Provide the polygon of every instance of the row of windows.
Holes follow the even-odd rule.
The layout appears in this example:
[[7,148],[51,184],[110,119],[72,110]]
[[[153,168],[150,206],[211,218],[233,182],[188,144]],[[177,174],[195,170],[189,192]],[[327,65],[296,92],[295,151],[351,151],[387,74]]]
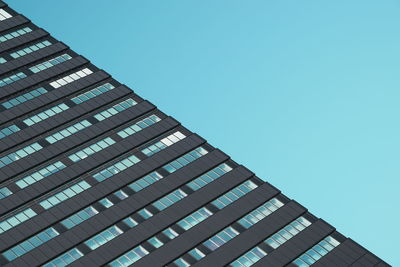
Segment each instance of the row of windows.
[[16,106],[20,104],[28,101],[35,98],[48,92],[47,90],[41,87],[33,90],[24,94],[9,100],[1,104],[4,108],[9,109]]
[[75,248],[73,248],[60,256],[56,258],[44,265],[42,266],[45,267],[57,267],[66,266],[76,260],[82,257],[84,255],[83,254],[79,249]]
[[324,256],[330,251],[340,244],[341,243],[329,235],[328,237],[327,237],[323,240],[303,254],[295,260],[292,262],[296,265],[300,267],[306,267],[310,266],[320,259],[320,258]]
[[208,153],[208,151],[201,147],[198,148],[186,154],[166,165],[162,167],[165,170],[169,173],[172,173],[185,166],[196,159],[201,157]]
[[157,115],[152,115],[140,121],[135,123],[132,125],[122,130],[117,133],[121,138],[125,138],[153,124],[161,120]]
[[22,189],[45,178],[46,177],[51,175],[67,167],[60,161],[58,161],[45,167],[15,182],[17,186],[18,186]]
[[45,140],[52,144],[78,132],[92,125],[88,120],[83,120],[55,133],[45,138]]
[[108,137],[107,137],[73,154],[67,157],[74,162],[77,162],[84,159],[89,156],[102,150],[116,143],[112,138]]
[[257,185],[251,181],[247,181],[237,187],[228,194],[221,196],[212,202],[212,204],[220,209],[230,204],[235,201],[243,195],[247,194],[249,192],[257,187]]
[[53,228],[49,228],[33,236],[27,240],[15,246],[1,254],[9,261],[11,261],[23,255],[37,247],[50,240],[59,235],[59,232],[57,231]]
[[[212,212],[208,210],[204,205],[203,207],[197,210],[179,221],[175,225],[179,226],[186,231],[207,218],[213,214]],[[109,263],[109,266],[128,266],[139,260],[142,257],[134,258],[129,256],[132,251],[138,247],[137,246],[116,259]],[[171,240],[180,235],[170,227],[168,227],[161,232]],[[164,245],[167,242],[161,242],[155,235],[147,240],[150,244],[154,244],[154,248],[158,248]],[[228,194],[232,192],[232,190],[224,194],[224,195]],[[241,187],[244,183],[243,184],[235,188]],[[240,196],[243,197],[244,195]]]
[[23,28],[10,33],[0,36],[0,43],[5,42],[9,40],[20,36],[26,34],[33,31],[32,30],[32,29],[28,27],[25,27]]
[[178,189],[174,191],[165,196],[156,202],[151,205],[160,211],[161,211],[172,205],[178,201],[186,197],[187,195],[183,190],[179,189]]
[[224,163],[194,180],[187,185],[190,188],[195,191],[201,188],[228,172],[232,170],[232,168],[226,164]]
[[116,237],[122,234],[123,232],[118,226],[114,225],[96,235],[90,239],[84,242],[91,250],[95,250],[97,248],[110,241]]
[[63,103],[62,103],[53,107],[28,118],[22,121],[26,124],[26,125],[31,126],[44,120],[68,109],[70,107]]
[[71,99],[75,104],[79,104],[89,100],[97,96],[107,92],[115,88],[114,86],[109,83],[107,83],[90,90]]
[[122,171],[140,162],[140,159],[133,155],[132,155],[127,158],[117,162],[105,169],[97,173],[91,176],[99,182],[101,182]]
[[69,75],[67,75],[61,78],[50,83],[51,86],[56,89],[60,87],[70,83],[84,77],[93,73],[93,71],[87,68],[85,68]]
[[14,52],[9,55],[15,59],[38,50],[46,47],[51,45],[52,44],[50,41],[47,40],[40,42],[25,48]]
[[20,128],[19,127],[15,125],[10,125],[12,126],[9,126],[0,130],[0,139],[1,139],[16,132],[20,131]]
[[[270,237],[262,242],[266,244],[273,249],[277,248],[302,231],[311,224],[308,220],[303,217],[299,217],[289,224],[278,231]],[[260,247],[256,246],[247,252],[232,262],[231,261],[230,266],[235,267],[251,266],[267,255],[267,252]]]
[[47,199],[40,202],[39,204],[46,210],[74,196],[90,188],[91,187],[86,181],[82,181],[80,182],[67,188],[53,196],[48,198]]
[[120,103],[115,105],[112,107],[93,116],[99,121],[101,121],[106,119],[116,114],[133,106],[137,104],[137,102],[130,98]]
[[179,141],[185,138],[186,136],[180,132],[178,131],[166,137],[142,150],[142,154],[143,153],[149,157],[154,154]]
[[12,163],[29,155],[42,149],[43,148],[40,144],[36,143],[34,143],[32,144],[27,146],[15,152],[8,154],[8,155],[1,158],[0,159],[0,168],[1,168]]
[[29,208],[19,213],[15,215],[14,215],[7,219],[1,222],[0,223],[0,234],[12,228],[29,219],[37,215],[31,208]]
[[0,64],[3,64],[7,62],[7,60],[2,57],[0,57]]
[[10,14],[3,9],[0,9],[0,21],[7,19],[12,17]]
[[269,215],[284,205],[282,202],[275,198],[274,198],[269,201],[265,203],[238,221],[238,223],[247,229],[251,227],[255,224]]
[[8,77],[1,79],[0,80],[0,87],[3,87],[14,82],[27,77],[27,75],[26,74],[22,72],[18,72]]
[[7,197],[11,195],[13,193],[6,187],[4,187],[0,189],[0,200]]
[[37,73],[44,70],[59,64],[71,59],[73,58],[68,54],[64,54],[60,56],[59,56],[36,65],[29,68],[33,73]]
[[89,207],[83,209],[67,218],[62,221],[61,220],[61,224],[65,226],[68,229],[70,229],[99,213],[93,206],[89,206]]

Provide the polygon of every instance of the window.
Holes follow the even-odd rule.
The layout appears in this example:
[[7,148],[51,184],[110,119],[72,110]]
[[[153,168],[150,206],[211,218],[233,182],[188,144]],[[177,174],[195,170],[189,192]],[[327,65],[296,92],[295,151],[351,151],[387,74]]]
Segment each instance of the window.
[[203,207],[189,215],[183,219],[176,223],[178,225],[186,231],[193,227],[204,220],[211,216],[213,213],[209,210],[207,208]]
[[20,104],[28,101],[35,98],[48,92],[47,90],[41,87],[40,87],[24,94],[9,100],[1,104],[4,108],[9,109],[16,106]]
[[115,195],[115,196],[121,200],[122,200],[128,197],[128,196],[123,190],[119,190],[113,194]]
[[115,163],[104,170],[101,171],[91,176],[99,182],[101,182],[122,171],[134,165],[140,161],[136,156],[132,155],[122,160]]
[[243,183],[227,193],[213,201],[212,204],[218,208],[219,209],[221,209],[235,201],[242,196],[253,190],[258,187],[256,184],[249,180],[248,180]]
[[305,267],[311,266],[314,263],[324,256],[330,251],[340,244],[341,243],[329,235],[328,237],[321,241],[312,248],[307,251],[295,260],[293,262],[296,266]]
[[170,228],[170,227],[166,229],[161,232],[170,239],[172,240],[172,239],[176,238],[179,234],[175,232],[172,228]]
[[36,143],[34,143],[32,144],[27,146],[15,152],[8,154],[8,155],[1,158],[0,159],[0,168],[1,168],[12,163],[29,155],[42,149],[43,148],[40,144]]
[[238,221],[238,223],[247,229],[266,217],[273,212],[284,205],[284,204],[275,198],[262,205],[255,210],[248,214],[244,217]]
[[40,42],[23,49],[16,51],[9,55],[15,59],[25,55],[46,47],[51,45],[51,42],[47,40]]
[[71,56],[67,54],[62,54],[64,55],[59,56],[36,65],[29,68],[33,73],[37,73],[44,70],[71,59],[73,58]]
[[80,131],[92,125],[88,120],[83,120],[75,124],[57,132],[45,138],[45,140],[52,144],[63,139]]
[[58,161],[58,162],[51,164],[40,170],[15,182],[17,186],[18,186],[22,189],[40,180],[44,179],[44,178],[53,174],[65,168],[66,167],[62,162]]
[[[79,95],[71,99],[75,104],[79,104],[84,102],[97,96],[107,92],[115,88],[114,86],[109,83],[107,83],[105,84],[100,86],[93,89],[89,91]],[[87,70],[89,69],[84,69]]]
[[3,64],[7,62],[7,60],[2,57],[0,57],[0,64]]
[[14,82],[27,77],[27,75],[26,74],[22,72],[19,72],[12,75],[2,79],[0,79],[0,87],[3,87]]
[[114,225],[115,226],[110,227],[84,242],[91,250],[94,250],[101,246],[110,241],[116,237],[122,234],[123,232],[121,229]]
[[181,140],[187,137],[180,132],[178,131],[174,133],[149,146],[142,150],[143,153],[149,157],[154,154]]
[[93,73],[93,71],[87,68],[85,68],[81,70],[54,81],[50,83],[51,86],[56,89],[60,87],[70,83],[84,77]]
[[6,187],[2,187],[4,188],[0,188],[0,200],[7,197],[13,193]]
[[133,191],[138,192],[152,184],[159,180],[163,178],[163,176],[157,172],[155,171],[143,177],[128,185]]
[[28,126],[31,126],[42,121],[46,119],[62,112],[68,109],[70,107],[63,103],[61,103],[51,108],[39,113],[39,114],[32,116],[22,121]]
[[78,194],[90,188],[91,187],[86,181],[82,181],[70,187],[69,187],[58,193],[53,196],[50,197],[45,200],[41,201],[39,204],[46,210],[68,199],[73,197]]
[[147,240],[147,242],[149,242],[154,248],[158,248],[162,246],[163,244],[164,243],[160,241],[157,237],[154,237]]
[[112,107],[93,116],[99,121],[101,121],[106,119],[133,106],[137,104],[137,102],[132,99],[128,99],[116,105],[115,105]]
[[12,17],[10,14],[3,9],[0,9],[0,21],[7,19]]
[[107,137],[77,152],[67,157],[74,162],[77,162],[87,157],[104,149],[116,143],[112,138],[108,137]]
[[20,36],[26,34],[33,31],[32,30],[32,29],[28,27],[23,27],[25,28],[20,29],[4,35],[0,36],[0,43],[4,42],[9,40]]
[[185,192],[180,189],[178,189],[158,200],[151,205],[160,211],[161,211],[182,199],[186,197],[187,195]]
[[161,120],[158,116],[154,115],[152,115],[148,117],[138,122],[137,122],[121,131],[117,133],[121,138],[125,138],[135,133],[140,131],[145,128]]
[[12,126],[9,126],[0,130],[0,139],[1,139],[16,132],[20,131],[20,128],[19,127],[15,125],[10,125]]
[[228,165],[224,163],[220,165],[212,170],[197,178],[188,184],[188,187],[195,191],[203,187],[209,183],[220,177],[226,173],[232,170],[232,168]]
[[61,224],[65,226],[68,230],[88,219],[99,213],[93,206],[90,206],[80,211],[61,221]]
[[206,241],[202,244],[213,251],[215,250],[229,241],[238,235],[239,235],[239,232],[234,229],[233,227],[229,226]]
[[185,166],[198,158],[202,157],[203,156],[208,153],[208,151],[201,147],[198,148],[190,152],[166,165],[163,167],[167,172],[172,173]]
[[75,248],[74,248],[62,254],[58,257],[43,265],[43,267],[62,267],[66,266],[71,263],[80,258],[84,255],[83,254],[79,249]]
[[251,266],[252,265],[268,254],[263,250],[257,247],[256,247],[247,252],[236,260],[230,264],[230,266],[235,267]]
[[12,228],[29,219],[37,215],[31,208],[29,208],[25,210],[16,214],[5,220],[0,222],[0,234]]
[[27,240],[23,242],[22,242],[8,250],[1,254],[9,261],[12,261],[17,258],[25,254],[35,248],[50,240],[59,235],[59,233],[53,228],[51,227],[33,236]]
[[118,258],[110,263],[109,265],[113,267],[118,266],[127,266],[132,264],[139,260],[148,254],[150,253],[147,250],[141,246],[137,246],[128,252]]

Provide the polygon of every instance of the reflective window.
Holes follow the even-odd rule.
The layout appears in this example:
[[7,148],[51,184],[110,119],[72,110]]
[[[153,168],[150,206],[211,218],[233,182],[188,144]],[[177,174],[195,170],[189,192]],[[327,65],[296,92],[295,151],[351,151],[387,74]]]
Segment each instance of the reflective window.
[[41,87],[39,88],[37,88],[31,91],[14,98],[4,102],[1,104],[4,108],[9,109],[16,106],[20,104],[28,101],[35,98],[48,92],[47,90]]
[[220,177],[226,173],[232,170],[232,168],[226,164],[224,163],[215,168],[189,183],[188,185],[191,189],[195,191],[203,187],[209,183]]
[[189,215],[184,218],[178,222],[177,223],[180,227],[187,231],[188,230],[204,220],[213,214],[211,211],[204,207],[203,207]]
[[137,102],[132,99],[128,99],[116,105],[95,115],[93,116],[99,121],[101,121],[106,119],[133,106],[137,104]]
[[201,147],[198,148],[190,152],[166,165],[163,167],[167,172],[172,173],[185,166],[193,161],[198,158],[199,158],[208,153],[208,151]]
[[29,208],[12,216],[7,219],[0,222],[0,234],[14,227],[31,218],[37,215],[31,208]]
[[118,236],[122,234],[123,232],[121,229],[114,225],[115,226],[110,227],[84,242],[91,250],[94,250]]
[[142,150],[142,152],[148,156],[150,156],[160,151],[185,138],[185,137],[187,137],[180,132],[178,131],[174,133],[149,146]]
[[14,52],[9,55],[15,59],[38,50],[46,47],[51,45],[51,42],[47,40],[40,42],[20,50]]
[[4,35],[0,36],[0,43],[7,41],[14,38],[18,37],[27,33],[32,32],[32,29],[28,27],[24,27],[24,28],[14,31]]
[[246,194],[254,189],[258,187],[256,184],[249,180],[243,183],[232,190],[227,194],[225,194],[221,196],[212,202],[213,205],[220,209],[221,209],[226,206],[235,201],[242,196]]
[[161,120],[158,116],[154,115],[152,115],[148,117],[138,122],[137,122],[130,126],[117,133],[120,137],[125,138],[153,124]]
[[20,187],[22,189],[34,183],[63,169],[66,167],[62,162],[58,161],[45,167],[38,171],[17,181],[16,180],[16,185]]
[[258,222],[266,217],[273,212],[284,205],[284,204],[275,198],[265,203],[238,221],[239,224],[246,228],[249,228]]
[[19,72],[12,75],[2,79],[0,79],[0,87],[3,87],[14,82],[27,77],[27,75],[26,74],[22,72]]
[[7,19],[12,17],[10,14],[3,9],[0,9],[0,21]]
[[61,224],[65,226],[68,230],[88,219],[92,217],[97,214],[98,214],[98,211],[92,206],[90,206],[70,216],[62,221],[61,220]]
[[74,103],[79,104],[84,102],[97,96],[107,92],[115,88],[114,86],[109,83],[107,83],[105,84],[90,90],[71,99]]
[[0,188],[0,200],[7,197],[13,193],[6,187],[2,187],[4,188]]
[[81,70],[71,74],[65,76],[50,83],[51,86],[56,89],[60,87],[70,83],[84,77],[93,73],[93,71],[87,68],[85,68]]
[[77,152],[67,157],[74,162],[77,162],[87,157],[104,149],[116,143],[112,138],[108,137],[107,137]]
[[88,120],[84,120],[57,132],[45,138],[45,140],[52,144],[63,139],[80,131],[92,125]]
[[128,185],[133,191],[138,192],[152,184],[163,178],[163,176],[159,173],[155,171],[143,177]]
[[29,68],[33,73],[37,73],[44,70],[59,64],[71,59],[73,58],[71,56],[67,54],[62,54],[64,55],[59,56],[36,65]]
[[43,267],[62,267],[66,266],[76,260],[82,257],[84,255],[83,254],[79,249],[75,248],[74,248],[62,254],[58,257],[43,265]]
[[187,196],[187,194],[183,191],[180,189],[178,189],[165,196],[159,200],[153,203],[152,206],[153,206],[160,211],[161,211]]
[[7,60],[2,57],[0,57],[0,64],[3,64],[7,62]]
[[66,104],[62,103],[53,107],[28,118],[22,121],[26,124],[26,125],[31,126],[44,120],[57,114],[69,109],[69,108]]
[[1,158],[0,159],[0,168],[1,168],[12,163],[29,155],[42,149],[43,148],[40,144],[36,143],[31,144],[15,152],[9,154]]
[[16,132],[20,131],[20,128],[19,127],[15,125],[10,125],[12,126],[9,126],[0,130],[0,139],[1,139]]
[[134,165],[141,161],[136,156],[132,155],[128,157],[115,163],[107,168],[97,173],[91,176],[99,182],[101,182],[122,171]]
[[141,246],[138,246],[118,258],[110,263],[109,265],[114,267],[115,266],[128,266],[136,262],[148,254],[149,254],[149,252]]

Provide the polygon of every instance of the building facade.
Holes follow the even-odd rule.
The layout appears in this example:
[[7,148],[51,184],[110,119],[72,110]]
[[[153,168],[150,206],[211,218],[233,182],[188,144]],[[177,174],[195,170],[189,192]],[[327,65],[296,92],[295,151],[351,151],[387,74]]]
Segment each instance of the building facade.
[[350,239],[337,232],[333,226],[309,213],[306,208],[282,194],[278,189],[266,182],[169,116],[100,69],[18,13],[0,0],[0,266],[240,266],[388,266],[386,263]]

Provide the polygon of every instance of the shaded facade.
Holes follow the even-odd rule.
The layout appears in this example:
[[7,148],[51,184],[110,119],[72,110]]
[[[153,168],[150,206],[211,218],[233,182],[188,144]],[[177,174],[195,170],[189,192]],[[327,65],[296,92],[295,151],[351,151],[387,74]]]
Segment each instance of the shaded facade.
[[130,266],[328,266],[388,266],[386,263],[350,239],[337,232],[333,226],[309,213],[306,208],[288,197],[197,135],[122,84],[37,26],[0,0],[0,266]]

